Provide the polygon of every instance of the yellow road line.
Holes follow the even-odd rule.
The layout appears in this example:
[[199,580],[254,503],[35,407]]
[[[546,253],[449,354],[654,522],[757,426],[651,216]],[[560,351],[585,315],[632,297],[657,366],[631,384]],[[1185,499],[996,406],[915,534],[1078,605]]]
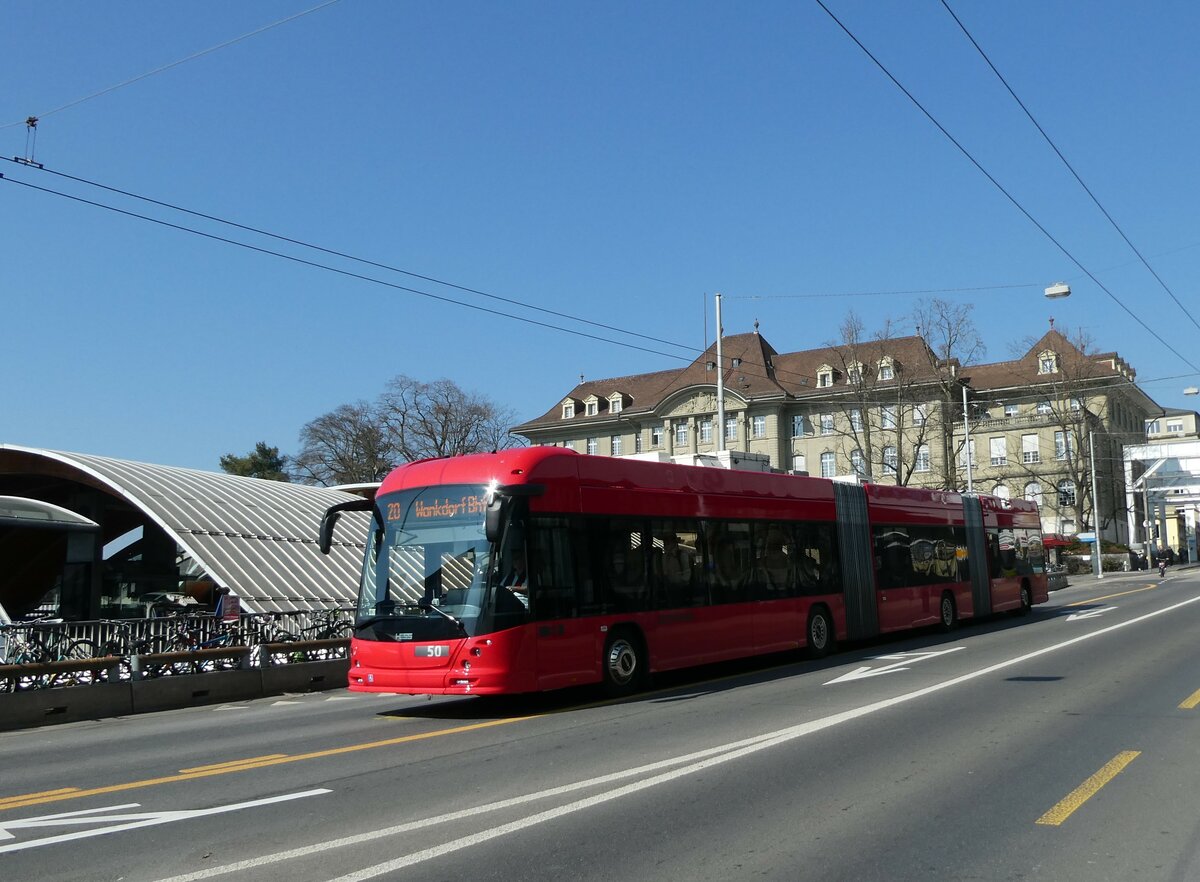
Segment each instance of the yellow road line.
[[1198,690],[1187,699],[1179,705],[1179,709],[1195,709],[1200,703],[1200,690]]
[[1090,599],[1077,601],[1072,603],[1066,604],[1066,607],[1073,607],[1086,605],[1127,595],[1155,589],[1159,585],[1150,585],[1146,587]]
[[0,810],[10,809],[125,791],[266,767],[386,747],[444,736],[455,735],[533,719],[545,714],[534,714],[526,716],[502,719],[371,742],[350,745],[291,756],[285,755],[249,760],[236,764],[222,764],[155,778],[85,789],[75,788],[14,796],[0,799]]
[[1037,820],[1036,824],[1057,826],[1061,824],[1136,758],[1140,755],[1140,751],[1123,751],[1111,760]]
[[0,810],[7,807],[7,803],[14,800],[22,800],[37,797],[44,797],[57,796],[61,798],[67,795],[71,795],[77,793],[80,788],[64,788],[19,796],[0,799]]
[[282,758],[288,755],[283,754],[274,754],[238,760],[237,760],[197,767],[182,769],[178,771],[183,774],[242,766],[243,765]]

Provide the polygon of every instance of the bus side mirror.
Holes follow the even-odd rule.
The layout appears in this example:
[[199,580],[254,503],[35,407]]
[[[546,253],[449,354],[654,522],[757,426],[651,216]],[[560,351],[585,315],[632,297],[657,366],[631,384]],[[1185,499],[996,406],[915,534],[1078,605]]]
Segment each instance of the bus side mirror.
[[366,511],[371,509],[373,504],[371,500],[364,498],[338,504],[327,509],[322,518],[319,530],[319,550],[326,555],[330,553],[334,528],[337,521],[343,511]]
[[495,544],[499,542],[501,538],[506,504],[505,498],[497,495],[489,501],[485,514],[485,537],[489,543]]

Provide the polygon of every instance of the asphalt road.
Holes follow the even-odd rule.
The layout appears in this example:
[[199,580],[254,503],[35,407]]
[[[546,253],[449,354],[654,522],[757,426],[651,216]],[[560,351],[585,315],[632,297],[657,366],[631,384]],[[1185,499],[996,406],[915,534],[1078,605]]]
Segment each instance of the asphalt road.
[[1200,569],[1077,579],[1027,618],[1008,618],[851,647],[820,663],[782,656],[659,679],[653,692],[616,704],[579,691],[520,701],[315,694],[0,734],[0,880],[173,880],[559,879],[1080,880],[1198,880],[1200,864]]

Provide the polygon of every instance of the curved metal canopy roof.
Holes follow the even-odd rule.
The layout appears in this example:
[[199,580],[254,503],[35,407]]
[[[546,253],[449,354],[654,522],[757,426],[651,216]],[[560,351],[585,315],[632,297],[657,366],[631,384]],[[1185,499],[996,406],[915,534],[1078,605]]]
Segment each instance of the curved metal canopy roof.
[[239,596],[244,607],[252,611],[307,609],[353,605],[357,588],[369,515],[349,513],[339,523],[337,540],[328,556],[320,554],[316,543],[320,518],[329,506],[356,498],[350,494],[322,488],[74,453],[0,444],[1,470],[37,472],[84,484],[125,500],[160,527],[218,583]]
[[12,496],[0,496],[0,526],[31,528],[43,528],[61,530],[98,530],[99,526],[96,522],[63,507],[39,500]]

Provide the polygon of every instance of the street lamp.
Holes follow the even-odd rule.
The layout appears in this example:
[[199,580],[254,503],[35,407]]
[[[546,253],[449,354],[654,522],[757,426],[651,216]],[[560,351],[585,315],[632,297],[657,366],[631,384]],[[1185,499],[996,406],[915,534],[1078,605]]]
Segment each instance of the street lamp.
[[1068,284],[1061,282],[1057,282],[1052,285],[1044,289],[1044,296],[1049,299],[1058,299],[1070,296],[1071,290]]

